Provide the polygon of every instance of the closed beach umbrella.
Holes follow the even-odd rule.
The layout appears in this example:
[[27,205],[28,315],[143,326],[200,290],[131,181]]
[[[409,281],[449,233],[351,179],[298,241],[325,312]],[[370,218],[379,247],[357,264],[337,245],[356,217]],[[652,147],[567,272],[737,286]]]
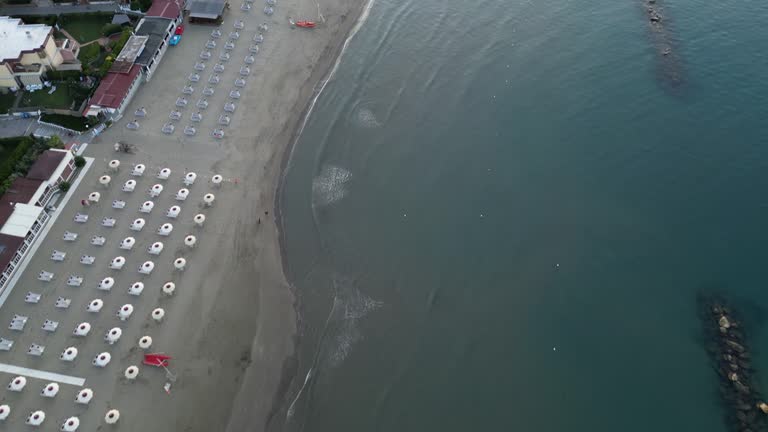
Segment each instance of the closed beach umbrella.
[[185,188],[180,188],[182,189],[179,189],[175,197],[175,199],[179,201],[183,201],[187,199],[189,192],[189,190]]
[[10,413],[11,410],[9,405],[3,404],[4,405],[0,405],[0,421],[2,421],[6,419]]
[[210,193],[204,195],[203,200],[206,206],[211,206],[215,200],[215,198],[214,194]]
[[111,354],[107,352],[102,352],[95,357],[92,363],[96,366],[99,367],[104,367],[110,363],[111,359]]
[[180,271],[184,270],[186,265],[186,261],[185,258],[180,257],[175,259],[173,264],[175,269]]
[[100,199],[100,193],[98,192],[91,192],[88,197],[88,201],[96,203],[98,203]]
[[197,214],[196,216],[195,214],[194,220],[195,224],[202,227],[206,219],[205,215],[201,214]]
[[108,164],[109,168],[114,171],[117,171],[120,165],[120,161],[115,159],[116,160],[111,160]]
[[104,175],[99,178],[99,183],[105,186],[107,186],[109,185],[111,181],[111,177],[107,175]]
[[75,402],[79,404],[88,404],[91,400],[93,397],[93,391],[89,388],[87,388],[82,390],[78,393],[76,397]]
[[117,342],[120,338],[122,334],[122,330],[120,328],[116,327],[111,329],[105,334],[105,341],[109,344],[111,345]]
[[[91,327],[90,323],[86,322],[81,322],[75,329],[74,328],[73,335],[82,337],[87,336],[87,335],[90,331]],[[75,355],[77,354],[77,350],[75,348]]]
[[151,315],[154,320],[160,322],[163,318],[165,314],[165,310],[161,308],[157,308],[152,311]]
[[184,184],[188,186],[192,185],[195,181],[197,176],[195,172],[190,172],[185,175],[184,180]]
[[52,382],[47,384],[46,385],[42,390],[41,392],[41,396],[49,398],[52,398],[56,396],[56,395],[59,391],[59,384]]
[[163,285],[162,290],[162,292],[167,295],[172,295],[175,291],[176,287],[174,283],[172,282],[167,282]]
[[216,174],[211,178],[211,182],[215,185],[217,186],[221,184],[223,180],[223,177],[220,175]]
[[132,314],[134,310],[134,307],[130,304],[124,304],[124,305],[120,307],[117,314],[118,318],[123,321],[127,320]]
[[74,347],[67,347],[60,355],[60,359],[64,361],[72,361],[77,357],[78,353],[78,349]]
[[142,293],[144,288],[144,284],[141,282],[134,282],[129,288],[128,293],[131,295],[137,296],[141,294]]
[[141,349],[149,349],[152,345],[153,339],[149,336],[144,336],[139,339],[139,340],[138,344]]
[[105,422],[108,424],[116,424],[118,421],[120,417],[120,413],[119,411],[115,409],[111,409],[106,413],[105,418]]
[[65,420],[61,427],[61,430],[65,432],[75,432],[79,428],[80,422],[79,418],[77,417],[72,416]]
[[104,303],[103,300],[99,299],[94,299],[88,304],[87,309],[88,312],[96,313],[100,311],[102,308]]
[[37,410],[37,411],[32,412],[28,417],[26,421],[27,424],[33,426],[40,426],[44,421],[46,417],[45,413],[41,410]]
[[187,235],[184,240],[184,244],[189,247],[194,247],[197,241],[196,237],[193,235]]
[[128,367],[127,367],[124,373],[125,378],[129,380],[135,380],[137,377],[139,373],[139,369],[136,365],[132,365]]
[[9,391],[20,392],[26,385],[27,381],[25,377],[21,376],[16,376],[18,377],[13,378],[7,387]]
[[171,170],[168,168],[162,168],[158,173],[157,178],[163,180],[165,180],[169,178],[171,174]]
[[110,277],[105,277],[107,278],[102,279],[98,286],[98,289],[103,290],[109,290],[113,287],[115,282],[114,278]]

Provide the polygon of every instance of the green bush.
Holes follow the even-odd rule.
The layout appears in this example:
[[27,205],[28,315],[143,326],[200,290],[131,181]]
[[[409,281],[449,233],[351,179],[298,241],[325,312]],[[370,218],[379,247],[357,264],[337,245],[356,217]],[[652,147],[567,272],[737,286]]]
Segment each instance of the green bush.
[[27,4],[31,3],[31,0],[6,0],[6,3],[10,5],[16,5]]
[[95,61],[99,56],[101,52],[101,46],[97,43],[93,43],[85,46],[82,46],[78,55],[78,59],[85,65],[89,65]]
[[123,30],[121,35],[119,39],[111,41],[109,45],[112,54],[116,57],[120,52],[130,37],[131,37],[132,33],[131,29],[127,28]]
[[70,189],[71,185],[68,181],[63,181],[58,185],[58,189],[62,191],[62,192],[66,192]]
[[103,26],[102,30],[102,34],[105,36],[109,36],[118,33],[122,31],[122,26],[119,24],[114,24],[110,23]]
[[19,18],[26,24],[43,24],[51,26],[55,26],[58,21],[59,17],[56,15],[28,16],[30,15],[19,15],[15,18]]
[[85,166],[86,162],[86,161],[84,157],[78,155],[74,157],[74,164],[77,168],[81,168]]
[[2,193],[6,190],[10,182],[6,182],[16,170],[17,165],[26,155],[35,142],[31,137],[15,137],[9,138],[0,139],[0,145],[15,145],[14,150],[0,162],[0,182],[2,182]]
[[46,79],[52,81],[79,81],[83,74],[79,71],[56,71],[50,70],[46,72]]
[[45,122],[59,125],[69,129],[81,132],[88,130],[89,120],[84,117],[75,116],[58,114],[41,114],[40,120]]

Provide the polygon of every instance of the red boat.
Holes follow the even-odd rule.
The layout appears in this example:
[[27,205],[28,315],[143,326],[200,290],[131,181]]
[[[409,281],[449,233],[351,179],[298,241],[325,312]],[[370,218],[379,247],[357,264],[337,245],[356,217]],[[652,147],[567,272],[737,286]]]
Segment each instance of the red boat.
[[315,28],[316,24],[315,22],[311,21],[301,20],[303,21],[298,21],[294,24],[296,24],[296,26],[304,28]]
[[171,357],[167,355],[156,353],[151,354],[145,354],[143,363],[148,366],[163,367],[168,367]]

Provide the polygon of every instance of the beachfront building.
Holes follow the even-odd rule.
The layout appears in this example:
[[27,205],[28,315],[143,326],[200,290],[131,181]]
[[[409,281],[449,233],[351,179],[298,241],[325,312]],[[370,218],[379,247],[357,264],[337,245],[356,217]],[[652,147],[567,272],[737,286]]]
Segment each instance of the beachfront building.
[[223,14],[227,4],[227,0],[192,0],[187,7],[189,14],[189,19],[191,23],[210,24],[220,24],[223,19]]
[[51,149],[44,152],[31,167],[26,177],[16,179],[0,199],[0,270],[0,295],[4,291],[8,283],[22,262],[28,250],[49,219],[48,205],[61,182],[70,180],[75,171],[74,158],[70,151],[55,149]]
[[[149,81],[165,53],[168,47],[168,42],[173,35],[178,24],[177,20],[160,17],[145,17],[138,23],[135,34],[148,37],[147,42],[142,53],[136,59],[136,64],[141,65],[143,70],[145,80]],[[180,9],[175,12],[180,15]]]
[[77,58],[78,46],[67,39],[55,41],[53,35],[53,27],[40,24],[24,24],[21,19],[4,16],[0,18],[0,89],[12,89],[21,88],[29,84],[38,85],[42,83],[44,74],[47,70],[80,70],[81,66]]

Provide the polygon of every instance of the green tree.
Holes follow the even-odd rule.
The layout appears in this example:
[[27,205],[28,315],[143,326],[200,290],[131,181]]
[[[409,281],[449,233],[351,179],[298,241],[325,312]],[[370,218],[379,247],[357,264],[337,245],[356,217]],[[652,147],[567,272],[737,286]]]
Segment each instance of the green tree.
[[86,163],[86,159],[81,156],[75,156],[74,159],[74,165],[78,168],[82,168]]
[[58,185],[58,189],[65,193],[70,189],[71,185],[68,181],[63,181]]

